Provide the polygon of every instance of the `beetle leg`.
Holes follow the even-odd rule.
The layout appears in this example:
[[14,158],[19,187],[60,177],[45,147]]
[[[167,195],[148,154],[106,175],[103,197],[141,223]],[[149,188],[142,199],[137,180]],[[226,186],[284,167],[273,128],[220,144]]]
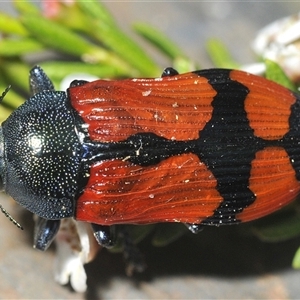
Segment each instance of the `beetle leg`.
[[146,262],[145,264],[144,258],[142,254],[138,248],[134,243],[126,227],[122,227],[120,231],[120,235],[123,241],[123,254],[126,265],[126,273],[129,277],[130,276],[135,272],[139,272],[140,273],[144,271],[146,267]]
[[30,87],[30,91],[32,95],[45,91],[55,91],[54,86],[50,79],[49,78],[45,73],[39,66],[35,66],[35,67],[31,69],[30,74],[29,81]]
[[115,226],[108,226],[96,224],[93,223],[91,224],[94,231],[94,235],[98,243],[102,246],[108,248],[110,248],[114,246],[116,241]]
[[70,87],[74,87],[81,86],[89,82],[90,81],[82,80],[74,80],[70,83]]
[[203,230],[204,228],[204,226],[200,224],[185,223],[185,225],[192,233],[196,234]]
[[171,67],[167,67],[169,68],[165,68],[161,76],[161,77],[174,76],[179,74],[178,71]]
[[44,251],[48,249],[55,237],[59,229],[60,225],[60,220],[49,220],[39,217],[35,220],[34,237],[34,248]]

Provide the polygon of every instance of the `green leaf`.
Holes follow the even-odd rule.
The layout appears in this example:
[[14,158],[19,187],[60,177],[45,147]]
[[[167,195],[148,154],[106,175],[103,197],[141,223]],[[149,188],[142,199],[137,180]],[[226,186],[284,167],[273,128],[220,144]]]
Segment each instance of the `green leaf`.
[[45,49],[44,46],[34,39],[30,38],[25,38],[21,39],[2,39],[0,42],[0,56],[9,57],[15,56],[19,56],[30,53],[35,52],[41,51]]
[[106,24],[100,24],[100,22],[97,22],[94,34],[97,35],[98,39],[104,43],[107,47],[115,52],[127,62],[139,71],[142,76],[155,77],[161,73],[161,70],[148,55],[146,55],[145,51],[136,44],[123,33],[115,28],[108,27]]
[[2,33],[14,35],[23,36],[27,36],[28,34],[27,30],[24,27],[19,20],[15,18],[4,13],[0,12],[0,32]]
[[113,65],[120,70],[121,73],[134,74],[132,70],[126,62],[120,59],[114,54],[89,42],[64,26],[53,21],[35,16],[25,15],[27,16],[22,16],[22,21],[24,25],[28,30],[38,41],[51,48],[75,56],[80,57],[83,61],[95,63],[102,62]]
[[183,224],[179,223],[163,223],[156,227],[154,237],[153,235],[152,243],[154,246],[161,247],[165,246],[171,243],[176,240],[180,237],[185,233],[188,232],[186,228]]
[[281,68],[276,62],[269,60],[265,60],[266,69],[266,73],[265,74],[266,78],[273,81],[278,83],[291,90],[295,92],[297,92],[297,88],[291,81],[284,72]]
[[211,39],[207,41],[206,46],[207,52],[215,66],[215,67],[220,68],[225,68],[238,69],[240,66],[232,57],[226,46],[219,40],[215,39]]
[[[142,240],[152,231],[155,226],[155,224],[150,224],[148,225],[126,225],[126,227],[125,227],[130,237],[135,244],[139,243]],[[118,239],[117,244],[112,248],[108,250],[112,252],[115,253],[121,252],[123,249],[123,243],[122,238],[120,239]]]
[[11,109],[8,108],[2,105],[0,107],[0,123],[7,119],[11,113]]
[[[15,110],[17,108],[22,104],[23,104],[25,99],[22,98],[18,93],[11,89],[5,97],[1,103],[1,105],[4,105],[7,109],[7,113],[5,116],[1,114],[0,113],[1,119],[2,122],[4,120],[10,115],[11,111],[11,110]],[[6,86],[1,85],[0,87],[0,91],[4,91],[6,87]]]
[[299,247],[296,252],[293,259],[292,263],[292,267],[296,269],[300,269],[300,247]]
[[[11,87],[10,89],[2,100],[1,102],[0,109],[0,123],[4,121],[10,115],[12,110],[16,109],[19,106],[24,102],[24,99],[17,93]],[[0,84],[0,95],[4,92],[9,85],[5,80],[2,74],[1,73]]]
[[172,41],[164,34],[162,32],[151,26],[143,23],[134,23],[133,27],[137,33],[138,33],[155,46],[164,54],[172,60],[173,60],[173,67],[180,73],[189,72],[187,71],[195,70],[196,67],[194,62],[188,58],[181,48],[177,46],[177,44]]
[[28,80],[30,67],[21,61],[17,60],[10,60],[6,59],[1,62],[0,67],[2,75],[3,74],[5,82],[6,82],[11,85],[13,89],[18,88],[25,92],[29,92]]
[[[130,38],[124,33],[115,25],[111,22],[106,22],[106,20],[98,19],[100,18],[95,19],[87,18],[86,23],[85,33],[89,36],[95,39],[117,54],[121,58],[129,64],[140,73],[135,75],[154,77],[160,75],[161,71],[159,67],[156,64],[137,43]],[[84,11],[87,9],[87,5],[83,2],[79,1],[78,4]]]
[[261,240],[268,242],[275,242],[284,241],[295,237],[300,236],[300,215],[292,211],[286,213],[282,215],[278,213],[276,218],[276,222],[271,222],[268,224],[263,224],[260,226],[256,226],[253,231]]
[[173,66],[179,73],[183,73],[193,71],[191,70],[196,70],[200,69],[200,66],[195,64],[195,63],[190,60],[183,57],[177,57],[173,62]]
[[127,74],[122,70],[111,65],[105,64],[90,64],[78,61],[74,62],[70,61],[48,61],[40,63],[40,65],[48,76],[50,77],[52,81],[60,83],[62,79],[68,75],[73,74],[88,74],[96,76],[99,78],[115,78],[123,76]]
[[162,52],[170,58],[172,59],[176,59],[178,57],[184,57],[187,59],[185,54],[184,53],[174,42],[170,40],[167,36],[157,29],[147,24],[143,23],[135,23],[133,26],[134,30],[155,46]]
[[14,8],[20,13],[24,14],[28,14],[33,15],[33,14],[37,15],[41,15],[40,14],[39,8],[35,5],[34,5],[28,1],[24,0],[20,1],[21,0],[14,0]]
[[95,47],[91,44],[71,31],[65,27],[58,24],[50,20],[38,16],[25,14],[21,18],[22,23],[32,36],[45,45],[57,50],[64,52],[68,54],[77,56],[81,57],[90,53],[95,52]]
[[88,1],[76,0],[77,3],[83,12],[89,17],[97,20],[101,19],[103,23],[109,24],[115,26],[116,23],[113,17],[102,3],[98,0],[92,0]]
[[[67,3],[59,1],[59,7],[55,13],[51,15],[50,19],[69,29],[70,30],[75,31],[86,32],[87,30],[91,31],[91,27],[89,27],[90,21],[90,16],[85,13],[79,6],[77,2]],[[86,3],[91,3],[90,1]]]

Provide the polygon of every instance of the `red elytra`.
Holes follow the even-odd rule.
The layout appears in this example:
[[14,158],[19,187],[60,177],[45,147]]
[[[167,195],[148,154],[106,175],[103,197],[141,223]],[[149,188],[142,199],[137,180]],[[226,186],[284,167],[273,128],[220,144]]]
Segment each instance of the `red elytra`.
[[[116,81],[99,80],[76,87],[71,87],[68,91],[71,104],[87,125],[90,139],[100,143],[119,143],[135,135],[151,133],[164,140],[159,139],[147,149],[142,140],[134,155],[147,158],[156,147],[168,147],[166,140],[173,142],[172,155],[167,155],[155,163],[134,163],[132,156],[117,158],[111,152],[111,159],[99,161],[91,165],[90,176],[87,183],[77,201],[76,219],[106,225],[130,223],[139,224],[162,222],[179,222],[217,225],[248,221],[267,215],[294,200],[300,189],[297,161],[299,156],[295,141],[299,139],[297,128],[298,119],[290,117],[296,113],[295,104],[298,100],[295,94],[274,82],[240,71],[221,70],[215,69],[194,72],[155,79],[128,79]],[[182,149],[178,150],[175,142],[186,142]]]

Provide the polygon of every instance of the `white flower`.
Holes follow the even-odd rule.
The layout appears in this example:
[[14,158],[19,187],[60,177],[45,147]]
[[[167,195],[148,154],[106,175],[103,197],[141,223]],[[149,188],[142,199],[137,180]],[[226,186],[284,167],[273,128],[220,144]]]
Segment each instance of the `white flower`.
[[[256,53],[264,59],[269,59],[279,64],[292,81],[296,82],[300,80],[300,12],[296,15],[290,16],[276,21],[270,24],[261,30],[259,32],[253,44],[253,48]],[[263,65],[256,64],[249,66],[256,71],[253,73],[263,72]],[[243,70],[249,70],[247,65]]]
[[61,226],[55,239],[56,249],[56,257],[54,267],[54,275],[56,281],[63,285],[69,282],[74,290],[77,292],[83,292],[87,289],[86,281],[87,277],[85,272],[84,265],[93,259],[96,255],[100,247],[95,240],[91,226],[89,223],[75,221],[74,219],[70,218],[61,220]]

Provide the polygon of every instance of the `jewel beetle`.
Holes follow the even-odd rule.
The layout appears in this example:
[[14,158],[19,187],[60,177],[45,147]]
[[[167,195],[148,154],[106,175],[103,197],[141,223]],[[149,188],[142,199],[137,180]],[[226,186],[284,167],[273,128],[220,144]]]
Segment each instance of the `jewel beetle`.
[[232,224],[249,221],[271,213],[294,200],[300,191],[300,101],[298,96],[284,87],[263,78],[237,70],[211,69],[180,74],[172,68],[167,68],[160,78],[86,81],[79,80],[73,81],[67,91],[55,91],[52,83],[40,67],[36,66],[30,71],[30,85],[32,96],[3,122],[0,132],[0,171],[2,188],[19,203],[40,217],[35,235],[35,246],[42,250],[47,248],[57,233],[61,219],[70,217],[92,224],[97,241],[104,246],[112,246],[114,238],[114,226],[120,224],[142,224],[162,222],[181,222],[186,224],[192,232],[197,232],[202,225],[213,225]]

